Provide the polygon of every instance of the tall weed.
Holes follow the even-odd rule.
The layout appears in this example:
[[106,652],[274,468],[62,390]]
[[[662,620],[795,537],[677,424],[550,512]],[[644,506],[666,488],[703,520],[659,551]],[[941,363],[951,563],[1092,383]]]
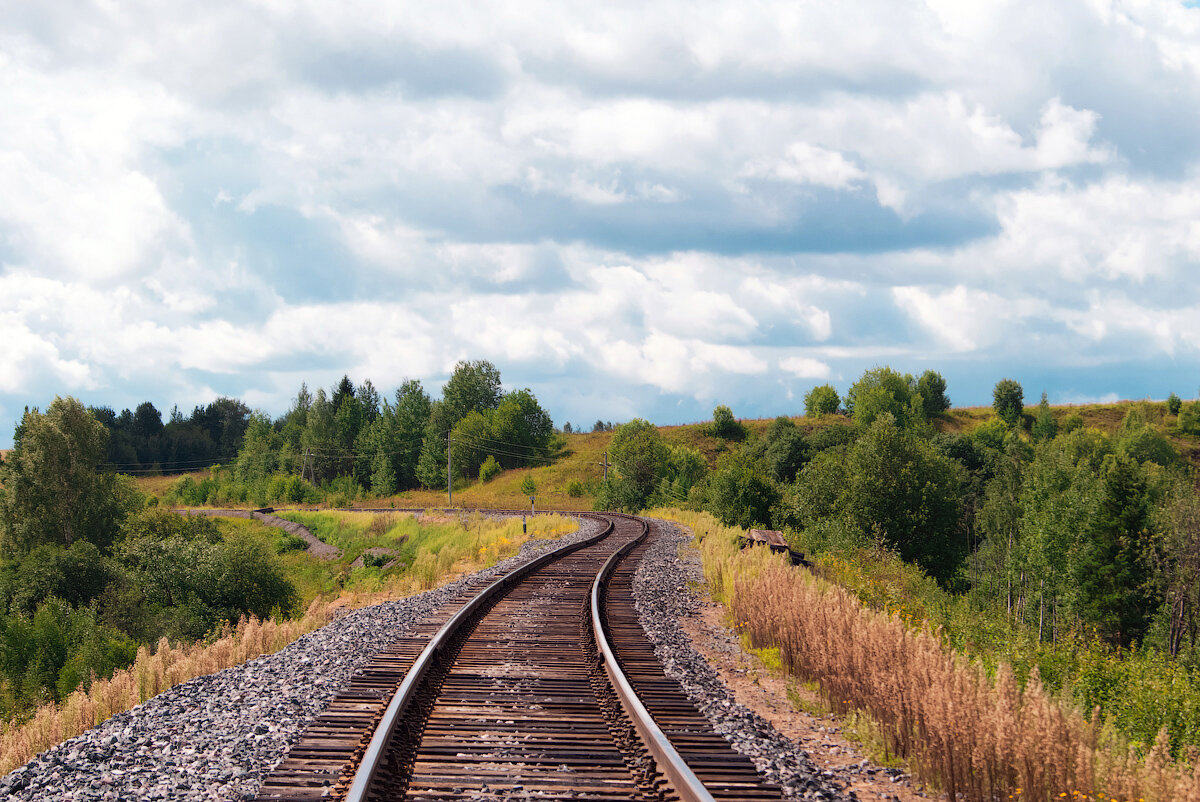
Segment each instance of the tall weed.
[[727,604],[738,626],[756,648],[777,647],[785,669],[805,681],[817,681],[830,707],[839,712],[864,711],[880,726],[888,750],[907,760],[915,774],[947,791],[950,798],[976,801],[1016,798],[1038,800],[1200,800],[1200,768],[1172,760],[1165,728],[1143,759],[1095,713],[1088,718],[1044,689],[1036,666],[1022,688],[1009,665],[1001,664],[991,673],[944,643],[935,628],[907,623],[901,614],[870,609],[846,590],[793,567],[763,549],[738,550],[735,531],[722,526],[704,514],[671,511],[664,514],[693,528],[713,595]]

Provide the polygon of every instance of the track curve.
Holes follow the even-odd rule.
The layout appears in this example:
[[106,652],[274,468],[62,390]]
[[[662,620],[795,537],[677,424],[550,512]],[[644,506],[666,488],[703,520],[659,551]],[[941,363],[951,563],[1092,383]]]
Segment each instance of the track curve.
[[676,684],[664,676],[636,619],[629,584],[648,531],[646,522],[628,515],[601,515],[607,527],[600,535],[522,566],[475,597],[443,611],[442,620],[425,622],[425,631],[438,630],[432,641],[408,637],[378,661],[311,729],[261,789],[259,799],[435,800],[504,798],[557,800],[678,799],[779,799],[779,788],[765,783],[746,759],[715,734]]

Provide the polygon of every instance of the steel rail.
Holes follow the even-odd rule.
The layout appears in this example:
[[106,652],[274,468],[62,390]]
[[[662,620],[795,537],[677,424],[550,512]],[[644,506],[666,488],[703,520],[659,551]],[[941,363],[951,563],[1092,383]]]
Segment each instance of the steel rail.
[[425,676],[438,655],[450,642],[458,630],[479,608],[539,568],[565,555],[594,544],[611,534],[615,528],[610,519],[607,527],[597,535],[559,548],[539,556],[510,572],[485,588],[462,607],[438,631],[424,648],[408,671],[385,711],[355,774],[354,779],[345,797],[346,802],[365,802],[372,782],[390,741],[394,730],[404,714],[411,705]]
[[598,651],[603,661],[604,668],[623,708],[631,720],[640,737],[655,759],[659,771],[665,775],[683,802],[714,802],[714,797],[683,759],[641,701],[621,666],[604,625],[606,619],[601,613],[601,597],[605,583],[623,557],[645,538],[649,528],[644,519],[639,519],[643,527],[642,534],[612,554],[594,580],[591,593],[591,622]]

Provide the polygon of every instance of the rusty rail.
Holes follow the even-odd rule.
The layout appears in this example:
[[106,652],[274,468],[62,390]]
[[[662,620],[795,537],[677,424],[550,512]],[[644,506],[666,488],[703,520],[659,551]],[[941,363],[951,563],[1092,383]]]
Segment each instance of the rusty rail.
[[406,710],[411,706],[416,693],[434,660],[467,621],[481,608],[539,568],[561,557],[600,541],[613,532],[613,525],[610,521],[608,526],[597,535],[541,555],[505,575],[488,586],[461,608],[434,636],[408,671],[384,713],[346,795],[346,802],[365,802],[370,786],[386,752],[394,730]]
[[597,649],[602,659],[604,669],[623,708],[646,746],[654,757],[659,771],[665,775],[683,802],[715,802],[714,797],[690,768],[642,702],[618,660],[615,647],[608,633],[606,617],[602,611],[606,583],[617,566],[646,536],[648,529],[643,521],[644,532],[637,539],[629,542],[611,555],[593,582],[590,600],[591,623]]

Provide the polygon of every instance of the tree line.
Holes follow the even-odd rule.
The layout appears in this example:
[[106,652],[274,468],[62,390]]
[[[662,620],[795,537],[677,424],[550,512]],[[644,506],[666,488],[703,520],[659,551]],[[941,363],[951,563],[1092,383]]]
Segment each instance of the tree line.
[[709,510],[728,525],[785,529],[797,541],[819,549],[875,548],[891,550],[922,568],[946,588],[1033,630],[1048,641],[1087,631],[1118,647],[1150,642],[1173,654],[1195,654],[1200,623],[1200,509],[1195,472],[1166,434],[1200,435],[1200,401],[1132,404],[1113,435],[1086,426],[1078,413],[1055,414],[1043,393],[1040,404],[1027,411],[1019,382],[1005,378],[994,387],[994,416],[967,433],[937,425],[950,407],[944,379],[933,370],[916,377],[881,366],[865,372],[841,397],[831,385],[814,388],[806,397],[803,423],[781,416],[755,437],[724,406],[718,406],[707,433],[726,442],[712,470],[697,449],[666,444],[654,426],[640,419],[616,428],[610,451],[614,469],[598,498],[598,506],[635,510],[662,504]]

